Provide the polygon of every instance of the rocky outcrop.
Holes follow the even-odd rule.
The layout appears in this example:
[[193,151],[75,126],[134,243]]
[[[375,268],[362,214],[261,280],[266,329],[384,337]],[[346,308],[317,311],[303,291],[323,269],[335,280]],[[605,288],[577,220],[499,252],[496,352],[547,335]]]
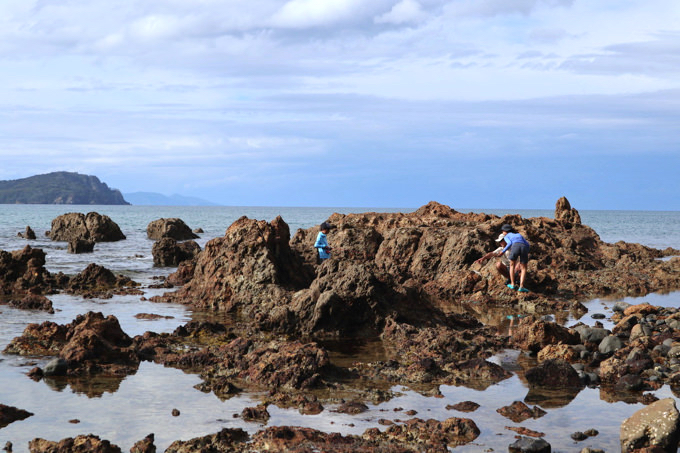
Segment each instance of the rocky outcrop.
[[0,294],[11,295],[41,294],[54,292],[60,283],[45,269],[45,259],[46,255],[43,250],[26,246],[24,249],[10,252],[0,250]]
[[52,221],[50,237],[53,241],[63,241],[70,242],[77,239],[86,240],[97,242],[112,242],[126,239],[126,237],[122,232],[117,224],[106,215],[101,215],[95,212],[90,212],[85,215],[81,213],[69,213],[59,216]]
[[88,435],[79,435],[74,438],[67,438],[60,441],[50,441],[40,438],[35,438],[29,442],[29,453],[122,453],[121,449],[107,440],[102,440],[96,435],[90,434]]
[[572,224],[581,225],[581,219],[580,215],[576,209],[572,208],[569,202],[565,197],[561,197],[556,203],[554,220],[563,222],[567,224]]
[[17,308],[27,310],[36,310],[45,311],[49,313],[54,313],[52,302],[46,297],[41,295],[33,294],[29,294],[20,299],[10,299],[7,305]]
[[[195,265],[193,275],[183,288],[166,298],[200,307],[238,312],[259,322],[261,328],[301,334],[345,335],[382,331],[389,312],[409,324],[445,324],[439,312],[454,310],[466,303],[493,305],[522,305],[524,309],[552,311],[576,306],[570,301],[611,294],[640,295],[652,291],[680,288],[679,260],[660,261],[661,251],[628,243],[606,244],[590,228],[577,222],[572,214],[569,221],[515,216],[498,217],[481,214],[463,214],[437,203],[431,203],[412,213],[334,214],[329,220],[336,228],[327,235],[334,250],[332,258],[317,267],[312,246],[318,227],[298,231],[289,242],[287,225],[280,217],[271,223],[242,218],[231,224],[224,237],[209,240]],[[526,295],[509,292],[491,264],[476,268],[475,260],[495,246],[494,238],[504,223],[509,223],[525,235],[532,244],[528,286],[532,292]]]
[[213,239],[207,243],[198,258],[192,278],[184,287],[170,297],[177,302],[190,303],[198,307],[232,311],[240,308],[247,317],[265,316],[277,305],[285,305],[292,297],[294,291],[308,287],[314,277],[312,271],[305,267],[301,258],[292,251],[288,243],[290,236],[288,225],[279,217],[272,222],[258,221],[242,217],[229,227],[224,237]]
[[165,238],[169,238],[178,241],[183,241],[193,239],[197,239],[199,236],[193,233],[191,229],[182,219],[176,218],[162,218],[150,222],[147,227],[147,236],[149,239],[158,240]]
[[194,259],[201,250],[200,246],[195,241],[191,241],[178,242],[174,239],[166,237],[155,242],[152,248],[152,253],[154,266],[163,267],[177,267],[182,261]]
[[622,423],[620,431],[621,452],[628,453],[649,448],[643,451],[656,451],[673,452],[677,451],[680,437],[680,414],[677,409],[673,398],[666,398],[653,403],[636,412]]
[[41,324],[29,324],[21,336],[14,338],[3,351],[9,354],[27,355],[56,356],[65,360],[68,368],[66,374],[72,376],[96,374],[121,375],[129,374],[137,369],[140,360],[132,347],[132,339],[122,331],[117,320],[112,314],[105,318],[101,313],[88,312],[84,315],[79,315],[71,324],[59,325],[48,321]]
[[28,240],[35,240],[36,238],[35,232],[33,230],[30,226],[26,226],[25,232],[21,232],[16,235],[19,237],[21,237]]
[[105,267],[91,263],[80,273],[70,278],[65,286],[65,292],[72,294],[76,294],[90,298],[96,297],[103,298],[110,298],[114,294],[127,294],[131,293],[138,294],[139,290],[134,289],[139,285],[128,277],[121,275],[116,275]]

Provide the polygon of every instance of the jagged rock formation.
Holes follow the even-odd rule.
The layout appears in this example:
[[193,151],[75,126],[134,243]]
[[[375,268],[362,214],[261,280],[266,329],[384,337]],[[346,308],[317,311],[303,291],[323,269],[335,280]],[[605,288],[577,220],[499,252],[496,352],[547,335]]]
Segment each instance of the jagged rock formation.
[[[191,277],[185,287],[165,298],[202,307],[241,313],[268,329],[302,334],[321,333],[344,335],[382,332],[389,318],[420,326],[448,325],[451,321],[442,314],[454,310],[464,303],[511,305],[515,304],[552,310],[574,306],[574,301],[611,294],[634,295],[680,288],[677,260],[657,261],[665,252],[629,243],[607,244],[590,228],[577,222],[578,215],[563,198],[555,220],[541,217],[526,219],[516,215],[501,217],[479,214],[463,214],[433,201],[412,213],[369,213],[331,216],[329,221],[338,227],[329,233],[329,240],[334,249],[333,258],[316,266],[313,244],[318,228],[299,230],[290,240],[288,227],[280,217],[270,223],[242,218],[231,225],[224,236],[209,241],[194,263]],[[494,240],[504,223],[509,223],[531,242],[528,285],[532,292],[525,296],[509,291],[490,263],[481,267],[473,262],[495,246]]]
[[84,175],[70,172],[55,172],[47,174],[39,175],[21,179],[5,181],[0,181],[0,204],[68,204],[91,205],[128,205],[120,191],[110,188],[95,176]]

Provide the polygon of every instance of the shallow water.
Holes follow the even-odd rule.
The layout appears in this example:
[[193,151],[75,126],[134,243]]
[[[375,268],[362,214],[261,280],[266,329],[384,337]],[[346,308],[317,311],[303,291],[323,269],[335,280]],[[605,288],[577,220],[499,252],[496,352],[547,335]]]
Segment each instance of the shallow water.
[[[33,381],[25,375],[34,366],[43,366],[50,358],[28,358],[2,354],[0,358],[0,403],[28,410],[36,415],[0,428],[0,446],[11,440],[15,452],[26,452],[29,441],[36,437],[57,440],[91,432],[129,451],[133,443],[154,432],[157,450],[161,452],[172,442],[214,433],[225,427],[241,427],[252,434],[264,426],[237,417],[245,407],[258,405],[260,395],[247,393],[222,401],[210,393],[203,393],[193,387],[201,382],[197,376],[151,363],[143,362],[136,373],[119,380],[99,380],[68,383],[56,380]],[[522,369],[532,360],[515,351],[506,351],[492,359],[514,373],[513,377],[481,391],[463,387],[439,386],[439,397],[398,386],[391,389],[399,395],[388,402],[369,406],[369,412],[357,415],[336,413],[330,404],[320,415],[301,415],[297,410],[269,407],[270,419],[267,425],[297,425],[346,434],[360,434],[370,427],[386,428],[378,420],[407,420],[406,410],[416,410],[420,418],[444,419],[455,416],[473,419],[483,433],[474,443],[453,449],[460,452],[505,451],[516,435],[505,426],[520,426],[544,432],[554,451],[578,451],[587,446],[618,452],[619,427],[622,421],[643,406],[639,404],[609,403],[598,389],[586,389],[565,399],[541,400],[531,394],[522,378]],[[7,206],[0,215],[0,249],[17,251],[27,244],[47,251],[47,267],[50,272],[78,273],[93,261],[142,283],[146,298],[166,291],[148,288],[156,276],[168,274],[175,269],[153,268],[151,252],[152,241],[146,238],[145,229],[150,221],[163,217],[180,217],[192,228],[202,227],[206,232],[198,241],[202,247],[210,238],[221,236],[229,225],[241,215],[268,221],[281,214],[294,232],[296,228],[307,228],[325,219],[333,212],[353,212],[339,208],[243,208],[16,206]],[[126,333],[132,337],[148,331],[169,332],[192,319],[210,319],[210,314],[194,312],[182,305],[153,303],[136,296],[116,296],[111,299],[87,299],[65,295],[50,296],[55,309],[55,314],[19,310],[0,305],[0,350],[22,333],[26,325],[49,320],[61,324],[70,323],[77,315],[92,311],[115,315]],[[66,244],[50,242],[43,234],[57,215],[76,211],[85,212],[94,211],[111,216],[128,237],[127,241],[96,245],[93,254],[73,255],[66,253]],[[647,216],[619,213],[592,225],[604,240],[612,242],[623,239],[661,248],[670,246],[680,248],[679,213],[651,213]],[[379,344],[366,341],[360,344],[327,343],[333,362],[346,366],[357,360],[380,360],[384,353]],[[548,412],[544,417],[517,424],[497,413],[496,409],[510,404],[519,399],[531,406],[538,404]],[[616,300],[597,299],[586,303],[589,312],[578,319],[560,314],[559,320],[570,326],[578,321],[593,325],[592,313],[603,313],[605,327],[611,327],[611,308]],[[648,302],[655,305],[680,307],[680,292],[622,299],[630,303]],[[508,312],[474,313],[482,322],[508,330]],[[467,400],[480,404],[480,408],[471,413],[446,410],[446,406]],[[569,434],[595,428],[601,434],[581,442],[573,442]],[[35,241],[27,241],[15,236],[29,224],[39,238]],[[135,318],[138,313],[153,313],[167,318],[147,320]],[[653,393],[660,398],[673,396],[669,388],[665,387]],[[673,223],[661,234],[649,226]],[[532,211],[518,213],[529,216],[552,214]],[[173,408],[181,411],[178,417],[171,416]],[[622,235],[628,231],[635,240]]]

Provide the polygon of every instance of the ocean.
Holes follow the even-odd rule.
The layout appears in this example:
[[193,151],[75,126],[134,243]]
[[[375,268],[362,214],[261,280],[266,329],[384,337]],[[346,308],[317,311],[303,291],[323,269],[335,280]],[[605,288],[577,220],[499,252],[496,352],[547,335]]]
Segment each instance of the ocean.
[[[78,385],[32,380],[25,375],[33,366],[43,366],[50,358],[36,357],[29,358],[2,354],[0,358],[0,403],[30,411],[35,415],[0,429],[0,446],[12,441],[14,452],[28,452],[28,442],[36,437],[57,441],[67,437],[91,433],[110,441],[125,451],[149,433],[154,433],[157,450],[162,452],[174,440],[183,440],[214,433],[225,427],[240,427],[253,434],[263,426],[234,417],[245,407],[258,405],[260,394],[241,394],[224,401],[194,388],[200,381],[198,376],[144,361],[136,373],[121,380],[86,380]],[[151,221],[161,218],[179,217],[193,229],[204,229],[197,242],[203,247],[209,239],[223,235],[228,226],[241,216],[270,221],[279,215],[289,224],[292,235],[299,228],[308,228],[324,221],[333,213],[376,212],[409,212],[418,208],[368,208],[105,206],[33,205],[3,205],[0,209],[0,249],[7,251],[19,250],[27,245],[45,250],[48,271],[76,274],[93,262],[104,266],[115,273],[129,276],[142,284],[147,298],[166,291],[148,288],[156,276],[166,276],[175,269],[154,267],[151,252],[153,241],[146,237],[146,227]],[[526,383],[516,376],[482,391],[449,386],[439,387],[443,398],[435,398],[408,388],[395,389],[401,396],[379,405],[369,405],[369,411],[358,416],[337,413],[328,407],[320,415],[302,415],[296,411],[269,406],[269,425],[296,425],[345,434],[360,434],[369,427],[383,427],[376,422],[381,418],[408,419],[397,408],[416,409],[420,418],[446,419],[453,416],[473,418],[483,433],[471,445],[456,447],[453,451],[506,451],[515,433],[503,428],[513,424],[495,411],[528,393]],[[51,296],[55,314],[14,309],[0,304],[0,351],[29,324],[51,321],[61,324],[69,323],[79,314],[94,311],[115,315],[126,333],[132,337],[148,331],[171,332],[178,326],[205,314],[192,312],[188,307],[140,301],[140,296],[116,296],[111,299],[88,299],[60,294]],[[546,432],[554,451],[575,451],[590,446],[618,452],[618,432],[621,421],[642,407],[640,403],[607,402],[597,389],[586,388],[569,401],[547,408],[547,416],[520,424],[530,429]],[[605,242],[627,241],[662,249],[669,247],[680,249],[680,211],[580,211],[583,223],[592,227]],[[67,243],[50,241],[45,235],[55,217],[65,213],[92,211],[107,215],[119,225],[127,239],[119,242],[95,244],[94,254],[67,254]],[[484,212],[498,215],[519,214],[525,217],[553,217],[553,210],[465,209],[454,207],[458,212]],[[632,303],[647,301],[655,305],[680,306],[680,292],[623,299]],[[475,413],[465,414],[446,409],[447,405],[471,399],[481,405]],[[613,300],[594,300],[587,303],[590,314],[580,321],[589,323],[592,312],[606,313]],[[516,351],[507,351],[493,359],[511,369],[522,357]],[[569,437],[571,432],[597,428],[599,435],[577,443]],[[37,240],[29,241],[17,236],[28,226],[36,232]],[[169,318],[145,320],[134,317],[139,313],[155,313]],[[653,393],[660,398],[674,396],[667,386]],[[337,351],[336,360],[352,360]],[[172,416],[172,409],[180,410],[180,417]],[[370,343],[362,353],[372,354]]]

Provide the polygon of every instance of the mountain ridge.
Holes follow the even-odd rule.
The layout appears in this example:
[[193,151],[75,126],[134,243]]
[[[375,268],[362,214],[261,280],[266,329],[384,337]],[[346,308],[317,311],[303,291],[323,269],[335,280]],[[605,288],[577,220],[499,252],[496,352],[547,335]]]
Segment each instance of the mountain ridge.
[[86,205],[129,205],[119,190],[109,188],[107,184],[100,181],[98,177],[90,175],[85,175],[74,172],[60,171],[13,180],[6,180],[0,181],[0,204],[63,204]]

